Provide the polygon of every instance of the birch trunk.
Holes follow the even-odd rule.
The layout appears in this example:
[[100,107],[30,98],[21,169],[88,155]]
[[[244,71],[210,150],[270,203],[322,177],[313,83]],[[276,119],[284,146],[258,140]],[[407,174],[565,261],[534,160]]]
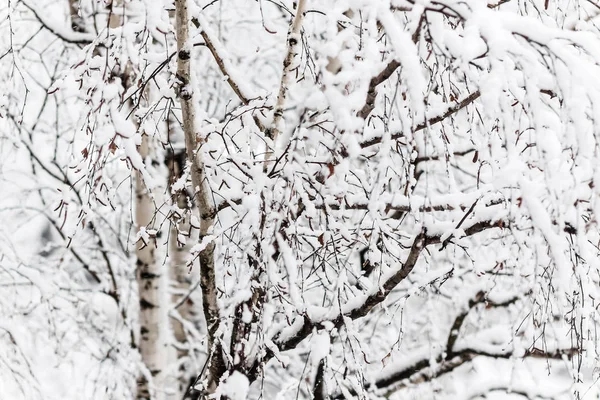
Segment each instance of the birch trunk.
[[[169,375],[168,366],[175,361],[174,350],[171,346],[168,312],[170,308],[170,303],[167,295],[168,277],[163,265],[159,261],[156,254],[156,239],[153,237],[145,243],[137,242],[136,247],[136,277],[138,289],[139,305],[139,350],[145,369],[138,378],[137,399],[167,400],[174,399],[174,378]],[[135,196],[135,220],[137,231],[143,228],[148,231],[159,225],[155,221],[155,205],[144,183],[140,171],[135,171],[135,178],[136,187]],[[142,133],[142,140],[138,150],[143,160],[149,156],[150,150],[148,137]],[[123,18],[117,13],[111,11],[109,19],[109,28],[115,28],[123,25]],[[127,65],[121,79],[126,90],[131,84],[129,73],[131,66]],[[117,7],[122,7],[122,2],[118,0],[111,3],[112,11]]]
[[301,49],[301,34],[302,24],[306,7],[306,0],[299,0],[297,7],[296,14],[290,26],[287,37],[287,53],[283,63],[283,71],[276,103],[274,109],[272,123],[266,134],[272,139],[272,148],[267,150],[265,157],[265,161],[264,170],[267,171],[267,165],[274,153],[277,139],[284,128],[284,121],[283,116],[289,88],[292,83],[292,78],[293,72],[297,67],[294,61],[299,56]]
[[[139,331],[137,337],[140,355],[146,368],[138,378],[137,399],[149,399],[166,400],[172,398],[174,386],[173,378],[169,377],[167,368],[175,359],[174,351],[170,345],[168,312],[170,307],[170,303],[166,293],[168,278],[156,255],[156,244],[153,238],[146,243],[136,243],[136,277],[140,309],[139,316]],[[137,230],[144,227],[147,231],[153,228],[155,206],[145,185],[140,172],[135,171],[135,221]],[[108,24],[111,29],[118,28],[123,25],[124,20],[121,14],[114,11],[123,7],[123,0],[114,0],[106,6],[110,9]],[[69,8],[72,27],[74,31],[85,31],[84,22],[79,13],[79,0],[69,0]],[[122,83],[125,90],[131,86],[131,65],[127,64],[120,74]],[[150,153],[149,148],[148,137],[143,134],[141,143],[138,150],[142,158],[146,159]],[[154,391],[150,388],[149,376],[152,376],[152,384]]]
[[[196,134],[196,115],[194,95],[191,80],[190,67],[191,47],[188,42],[189,36],[189,22],[187,0],[175,0],[177,45],[178,53],[177,76],[180,84],[179,95],[182,113],[183,128],[185,139],[186,154],[188,161],[195,201],[198,211],[200,224],[199,240],[201,244],[204,238],[208,235],[213,223],[215,212],[214,206],[210,198],[210,192],[204,167],[203,159],[198,147],[201,142]],[[216,339],[219,321],[219,312],[217,300],[214,264],[214,255],[215,243],[211,239],[199,254],[203,310],[207,327],[209,360],[208,375],[205,379],[206,383],[205,392],[214,393],[219,379],[223,372],[224,366],[220,343]]]
[[[147,243],[138,243],[136,249],[136,274],[140,307],[139,322],[140,328],[139,347],[142,360],[152,378],[152,386],[148,380],[147,374],[142,374],[138,381],[138,399],[153,399],[160,400],[172,398],[169,393],[173,393],[167,367],[174,358],[172,349],[169,342],[169,323],[168,314],[170,303],[167,296],[167,288],[168,278],[165,268],[157,260],[155,239],[151,238]],[[137,230],[144,228],[148,230],[153,229],[155,206],[144,184],[140,172],[136,172],[136,189],[135,212]],[[147,158],[149,151],[148,140],[147,136],[143,136],[139,151],[143,158]]]

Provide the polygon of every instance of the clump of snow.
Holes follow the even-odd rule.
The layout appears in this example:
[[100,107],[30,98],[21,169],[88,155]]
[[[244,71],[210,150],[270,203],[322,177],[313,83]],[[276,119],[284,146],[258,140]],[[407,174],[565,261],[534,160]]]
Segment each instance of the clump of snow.
[[216,392],[216,398],[224,397],[231,400],[245,400],[247,397],[250,383],[247,377],[238,371],[234,371],[233,373],[222,382]]
[[317,364],[321,359],[326,358],[330,351],[330,338],[327,332],[323,331],[321,333],[314,335],[311,341],[311,358],[314,364]]

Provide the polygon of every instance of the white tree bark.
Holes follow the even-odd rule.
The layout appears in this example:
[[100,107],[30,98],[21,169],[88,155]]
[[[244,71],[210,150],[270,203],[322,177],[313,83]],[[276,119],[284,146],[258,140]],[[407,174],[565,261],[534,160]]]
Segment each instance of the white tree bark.
[[[204,238],[208,235],[213,224],[215,209],[209,195],[210,191],[207,180],[201,153],[198,150],[198,144],[202,144],[196,133],[196,115],[194,95],[191,83],[190,64],[189,24],[187,0],[176,0],[176,29],[178,54],[177,77],[180,83],[179,96],[181,107],[186,150],[195,200],[197,206],[200,223],[199,242],[203,243]],[[219,322],[214,265],[214,254],[215,244],[212,240],[204,244],[204,248],[199,255],[202,293],[203,297],[203,310],[206,322],[208,335],[209,370],[207,391],[212,393],[215,389],[223,369],[223,364],[220,344],[215,340]]]
[[[145,369],[138,378],[137,399],[167,400],[175,398],[175,378],[169,373],[168,366],[174,362],[176,357],[175,351],[170,342],[170,331],[168,314],[171,304],[167,295],[168,281],[168,275],[164,265],[159,262],[156,253],[157,247],[154,234],[150,234],[148,239],[139,241],[136,245],[136,278],[138,287],[139,307],[139,350]],[[138,232],[143,229],[147,232],[152,232],[157,225],[155,218],[155,205],[139,171],[135,171],[135,178],[136,187],[135,194],[135,218],[136,228]],[[123,18],[113,10],[123,5],[120,0],[111,3],[112,11],[109,18],[109,27],[114,28],[123,25]],[[144,161],[150,154],[150,149],[148,137],[142,131],[142,140],[138,150]],[[130,84],[128,70],[131,66],[127,65],[122,75],[122,81],[126,90]]]
[[[136,244],[136,274],[140,307],[139,322],[140,327],[139,348],[143,363],[152,377],[151,386],[145,373],[141,375],[138,382],[138,399],[155,399],[160,400],[172,398],[169,394],[174,392],[173,379],[169,377],[168,365],[174,360],[174,349],[170,346],[168,313],[170,304],[167,294],[168,277],[165,266],[158,262],[156,252],[156,244],[153,235],[149,235],[150,239],[146,241],[142,240]],[[150,232],[155,225],[154,215],[155,211],[155,206],[149,193],[145,186],[140,172],[136,172],[135,216],[137,229],[144,229]],[[147,158],[149,151],[148,138],[143,136],[139,151],[143,158]]]
[[272,149],[268,149],[265,155],[265,171],[268,162],[272,157],[277,139],[284,128],[283,123],[284,122],[283,115],[289,89],[291,84],[293,71],[297,67],[294,62],[295,58],[299,55],[301,48],[301,33],[302,23],[306,9],[306,0],[299,0],[295,16],[290,27],[287,38],[287,42],[288,48],[286,56],[283,63],[283,71],[280,86],[276,103],[274,110],[272,122],[267,134],[272,140]]

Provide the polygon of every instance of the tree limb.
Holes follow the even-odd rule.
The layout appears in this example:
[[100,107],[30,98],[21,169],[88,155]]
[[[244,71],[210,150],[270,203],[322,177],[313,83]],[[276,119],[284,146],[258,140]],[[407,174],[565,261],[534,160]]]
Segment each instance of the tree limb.
[[[243,104],[248,105],[253,98],[258,98],[258,96],[249,93],[249,89],[242,86],[243,77],[239,76],[232,65],[230,64],[224,48],[217,38],[208,27],[208,23],[204,20],[202,16],[192,17],[192,21],[197,28],[201,29],[201,34],[207,47],[213,56],[222,74],[226,77],[228,84]],[[261,132],[265,132],[265,124],[258,115],[254,114],[253,119],[255,123]]]
[[[370,81],[365,104],[361,110],[356,114],[365,121],[374,108],[377,95],[377,86],[389,79],[394,72],[398,69],[401,64],[398,60],[393,60],[386,65],[386,66],[377,76],[373,77]],[[419,40],[421,28],[425,18],[425,12],[421,16],[416,28],[411,37],[414,44]]]
[[[438,115],[428,118],[413,129],[413,133],[420,131],[428,127],[444,120],[472,103],[480,97],[480,91],[475,91],[456,104],[448,107],[444,112]],[[360,143],[360,147],[363,149],[381,143],[383,137],[379,136],[367,140]],[[403,132],[398,132],[391,135],[393,141],[405,136]]]
[[[475,349],[467,348],[462,350],[448,354],[445,358],[440,355],[435,360],[436,365],[435,369],[431,364],[431,360],[429,357],[421,359],[409,367],[383,378],[376,380],[375,384],[375,388],[380,389],[387,388],[387,393],[395,391],[417,384],[429,381],[451,372],[457,368],[471,361],[477,357],[484,357],[500,359],[509,359],[515,356],[513,352],[485,352]],[[579,349],[572,348],[568,349],[560,349],[550,352],[535,349],[528,351],[519,358],[535,358],[561,360],[566,356],[569,360],[575,355],[579,353]],[[344,399],[343,395],[337,395],[333,399]]]
[[390,78],[393,73],[397,70],[400,65],[399,61],[393,60],[388,63],[380,73],[372,78],[369,83],[369,87],[367,93],[367,97],[364,105],[357,115],[362,118],[366,120],[374,108],[377,95],[377,86],[378,86],[385,81]]
[[47,18],[43,12],[36,7],[30,4],[28,0],[20,0],[33,14],[38,21],[44,28],[64,42],[74,44],[83,45],[87,45],[93,42],[97,38],[93,35],[86,33],[74,31],[73,29],[63,29],[63,27],[55,24],[51,20]]
[[486,293],[480,290],[473,298],[469,300],[468,307],[457,316],[451,326],[446,346],[446,350],[447,358],[453,354],[454,346],[460,333],[460,330],[469,312],[477,305],[485,302],[487,307],[494,308],[505,307],[516,302],[519,297],[513,297],[501,303],[497,303],[489,301],[486,301]]

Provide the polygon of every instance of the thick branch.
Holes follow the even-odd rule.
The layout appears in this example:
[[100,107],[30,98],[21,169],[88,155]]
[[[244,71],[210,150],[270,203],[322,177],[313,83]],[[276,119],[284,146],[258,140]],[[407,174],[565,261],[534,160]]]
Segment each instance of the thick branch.
[[237,82],[233,80],[232,75],[232,70],[226,64],[226,62],[222,56],[218,53],[212,38],[209,35],[206,30],[202,30],[201,34],[208,48],[216,61],[219,68],[223,74],[226,78],[228,83],[234,92],[242,102],[245,105],[249,104],[250,100],[247,94],[243,93],[242,90]]
[[373,77],[370,81],[366,99],[365,104],[361,110],[356,114],[361,118],[366,119],[370,114],[374,108],[377,95],[377,86],[378,86],[385,81],[390,78],[393,73],[397,70],[400,64],[397,60],[392,60],[377,76]]
[[[395,391],[413,385],[429,381],[448,373],[478,357],[486,357],[500,359],[509,359],[515,356],[511,351],[491,352],[485,352],[475,349],[468,348],[449,354],[444,359],[441,354],[435,359],[436,368],[432,368],[431,363],[431,358],[427,357],[416,361],[413,365],[376,380],[375,385],[376,389],[390,388],[390,391]],[[543,351],[535,348],[528,351],[519,358],[533,358],[562,360],[564,357],[571,358],[578,353],[578,349],[561,349],[551,352]],[[341,394],[333,398],[340,399],[344,398]]]

